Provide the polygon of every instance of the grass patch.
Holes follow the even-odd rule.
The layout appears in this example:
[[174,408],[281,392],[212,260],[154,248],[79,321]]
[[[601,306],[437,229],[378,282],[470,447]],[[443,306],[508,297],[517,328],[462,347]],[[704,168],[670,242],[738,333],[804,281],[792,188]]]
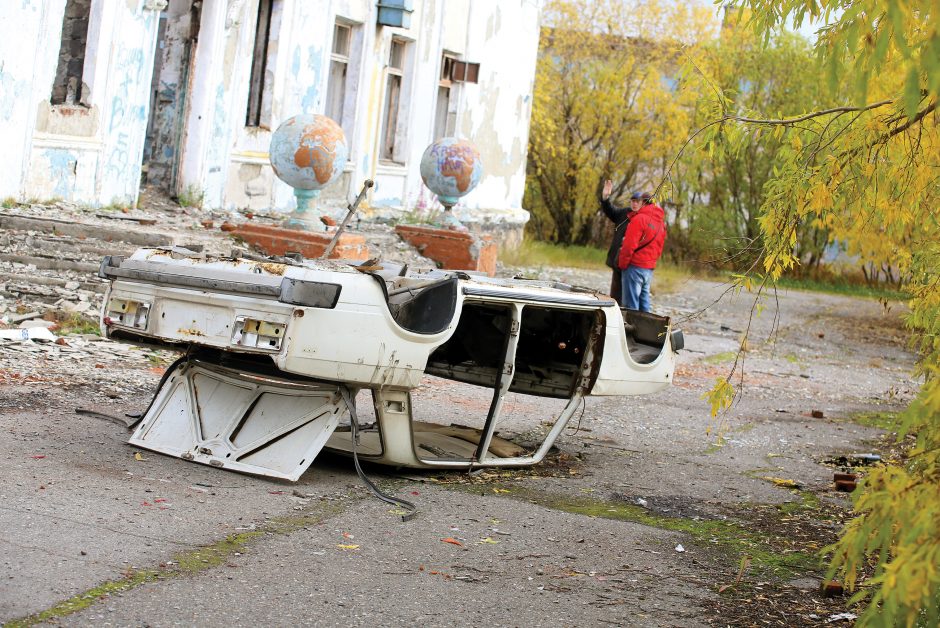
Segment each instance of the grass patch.
[[596,270],[603,270],[607,269],[605,262],[607,251],[594,247],[587,246],[563,245],[531,240],[525,240],[520,245],[510,248],[501,248],[499,252],[499,260],[503,263],[510,266],[559,267],[580,268]]
[[906,292],[883,286],[871,286],[861,283],[838,279],[829,280],[805,278],[785,278],[780,279],[777,283],[778,288],[820,292],[839,295],[901,301],[910,299],[910,295]]
[[2,203],[2,207],[5,209],[16,207],[18,203],[14,197],[8,197],[3,199]]
[[656,514],[640,506],[617,500],[604,500],[585,497],[571,497],[555,495],[523,487],[514,486],[501,489],[503,496],[521,500],[552,509],[575,514],[636,523],[662,529],[686,534],[703,548],[714,548],[719,550],[723,558],[737,565],[744,556],[750,557],[752,566],[759,574],[789,577],[816,567],[819,562],[818,558],[809,552],[799,551],[777,552],[766,540],[766,536],[751,531],[732,521],[715,519],[669,517]]
[[329,517],[340,513],[345,507],[330,503],[326,505],[320,504],[319,512],[297,516],[272,519],[256,530],[229,535],[216,543],[178,554],[161,569],[139,570],[130,570],[121,578],[109,581],[62,601],[48,609],[4,624],[5,628],[22,628],[63,618],[83,610],[115,593],[125,592],[147,583],[197,574],[225,564],[237,552],[242,553],[253,541],[266,534],[287,534],[311,525],[317,524]]
[[[589,246],[564,245],[526,239],[522,244],[512,248],[504,247],[499,250],[499,259],[502,264],[512,267],[561,267],[601,271],[609,271],[606,262],[607,250]],[[677,292],[683,283],[689,280],[694,274],[689,268],[661,260],[655,269],[651,291],[654,295]]]
[[100,329],[98,321],[77,313],[72,313],[58,319],[56,332],[60,335],[66,335],[89,334],[100,335]]
[[736,357],[738,353],[730,351],[728,352],[724,352],[707,356],[701,361],[708,364],[718,364],[733,361]]
[[180,192],[177,198],[178,203],[182,207],[202,208],[205,195],[204,191],[200,190],[197,186],[191,184]]
[[879,411],[881,412],[865,412],[855,414],[849,417],[849,421],[863,426],[880,428],[889,431],[896,431],[900,428],[902,421],[898,412]]

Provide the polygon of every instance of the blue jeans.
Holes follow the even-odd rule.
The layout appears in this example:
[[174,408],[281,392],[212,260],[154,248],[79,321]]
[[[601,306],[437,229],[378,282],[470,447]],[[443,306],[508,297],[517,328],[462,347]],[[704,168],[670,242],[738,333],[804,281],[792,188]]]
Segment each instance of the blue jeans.
[[646,312],[650,312],[650,286],[653,273],[652,269],[642,268],[630,265],[627,269],[622,271],[622,304],[624,308]]

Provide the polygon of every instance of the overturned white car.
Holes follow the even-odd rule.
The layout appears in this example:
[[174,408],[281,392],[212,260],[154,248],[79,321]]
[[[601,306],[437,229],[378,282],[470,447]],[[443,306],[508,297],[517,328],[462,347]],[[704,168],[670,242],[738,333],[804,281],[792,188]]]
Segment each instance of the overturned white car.
[[[105,257],[99,273],[111,281],[101,318],[103,333],[109,338],[173,348],[185,352],[166,372],[158,391],[131,438],[132,444],[162,453],[231,470],[297,480],[323,448],[390,465],[421,468],[466,468],[532,465],[544,457],[586,395],[633,395],[655,391],[670,384],[682,336],[665,317],[620,309],[608,296],[558,283],[519,279],[494,279],[457,270],[412,274],[400,265],[329,260],[218,258],[176,248],[147,248],[127,258]],[[424,422],[412,412],[412,392],[427,374],[492,389],[492,400],[479,428]],[[505,395],[513,392],[568,400],[540,445],[528,448],[495,436]],[[371,392],[376,421],[359,426],[354,400],[365,389]]]

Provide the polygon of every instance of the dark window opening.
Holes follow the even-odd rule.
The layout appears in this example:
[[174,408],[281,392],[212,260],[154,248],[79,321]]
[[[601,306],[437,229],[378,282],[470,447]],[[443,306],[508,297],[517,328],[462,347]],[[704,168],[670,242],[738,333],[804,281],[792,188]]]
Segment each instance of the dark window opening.
[[54,105],[87,105],[89,94],[82,92],[88,90],[83,85],[83,71],[85,59],[91,0],[67,0],[63,19],[58,63],[50,101]]
[[383,117],[383,128],[381,138],[380,159],[403,163],[404,157],[402,147],[397,145],[397,141],[403,134],[401,115],[401,102],[405,55],[405,41],[393,39],[390,47]]
[[254,48],[250,77],[249,93],[246,120],[246,127],[261,127],[262,110],[265,84],[265,75],[268,58],[268,50],[271,32],[271,21],[273,0],[259,0]]

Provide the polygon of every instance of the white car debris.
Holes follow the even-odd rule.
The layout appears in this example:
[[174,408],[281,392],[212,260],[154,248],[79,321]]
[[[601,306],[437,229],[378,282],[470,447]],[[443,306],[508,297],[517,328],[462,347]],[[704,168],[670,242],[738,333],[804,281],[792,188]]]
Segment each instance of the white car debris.
[[[364,263],[321,259],[215,257],[173,248],[141,248],[127,258],[106,257],[99,274],[110,281],[101,316],[102,333],[111,339],[176,349],[185,353],[168,370],[130,441],[136,446],[216,467],[296,481],[323,448],[398,467],[463,469],[533,465],[543,459],[586,395],[634,395],[656,391],[670,384],[683,335],[663,316],[623,310],[608,296],[558,283],[520,279],[495,279],[460,271],[409,272],[406,267],[372,260]],[[486,417],[477,417],[478,428],[429,423],[413,413],[412,392],[427,374],[492,389],[492,399]],[[541,445],[529,449],[494,435],[507,392],[568,399]],[[376,420],[372,425],[359,425],[354,400],[363,391],[371,392]]]

